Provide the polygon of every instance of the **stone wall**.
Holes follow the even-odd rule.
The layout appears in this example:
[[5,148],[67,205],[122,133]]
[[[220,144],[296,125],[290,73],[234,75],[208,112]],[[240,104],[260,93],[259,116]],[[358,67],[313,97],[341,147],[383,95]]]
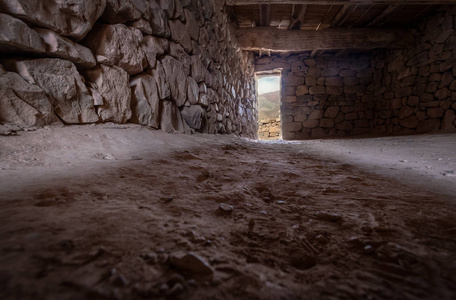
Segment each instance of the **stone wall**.
[[260,72],[278,69],[282,69],[282,134],[284,139],[304,139],[353,135],[366,133],[373,134],[406,134],[430,132],[456,132],[456,6],[447,6],[431,15],[417,25],[414,45],[408,49],[394,50],[378,50],[362,55],[350,55],[346,58],[338,58],[333,55],[322,56],[315,59],[310,58],[309,52],[289,55],[275,55],[256,59],[256,71]]
[[281,138],[281,123],[280,118],[276,118],[278,119],[269,119],[261,120],[259,123],[258,138],[264,140],[276,140]]
[[373,90],[373,76],[374,70],[371,65],[372,61],[371,57],[366,55],[338,58],[333,55],[314,58],[310,58],[308,53],[288,55],[274,55],[270,57],[264,57],[256,60],[256,71],[260,72],[275,69],[282,69],[282,101],[281,105],[282,121],[282,133],[283,139],[297,139],[318,138],[332,136],[344,136],[369,132],[373,125],[374,105],[372,94]]
[[237,133],[244,136],[255,137],[257,133],[255,85],[253,63],[253,55],[239,51],[221,1],[213,0],[120,0],[66,1],[0,0],[0,124],[13,124],[23,127],[37,126],[60,122],[67,124],[81,124],[103,122],[125,123],[132,122],[171,132]]
[[420,23],[416,33],[414,48],[376,53],[377,63],[376,62],[375,100],[376,104],[375,127],[378,133],[398,133],[403,134],[441,131],[446,132],[456,132],[456,15],[456,6],[451,6],[438,11],[433,15]]

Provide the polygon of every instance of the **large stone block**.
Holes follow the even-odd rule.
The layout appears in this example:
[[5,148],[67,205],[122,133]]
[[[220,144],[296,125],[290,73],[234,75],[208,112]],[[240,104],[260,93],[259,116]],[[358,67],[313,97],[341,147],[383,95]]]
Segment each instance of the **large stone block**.
[[400,89],[395,92],[395,97],[401,98],[402,97],[407,97],[411,95],[412,95],[412,88],[410,87],[405,87]]
[[6,62],[5,67],[10,70],[16,72],[27,81],[37,85],[47,94],[51,101],[54,110],[58,117],[66,124],[91,123],[97,122],[99,119],[94,107],[93,100],[91,96],[75,66],[70,61],[59,59],[36,59],[32,60],[10,60]]
[[404,119],[399,122],[400,126],[410,129],[414,129],[418,126],[419,122],[416,116],[414,115],[412,115]]
[[442,100],[449,97],[450,96],[450,92],[448,88],[443,88],[441,89],[436,91],[435,94],[434,94],[437,99]]
[[326,89],[326,93],[329,95],[341,95],[343,92],[343,87],[341,86],[327,86]]
[[286,97],[282,97],[282,103],[290,103],[295,102],[297,101],[297,97],[295,96],[284,96]]
[[172,17],[174,19],[178,19],[183,22],[186,22],[186,16],[185,16],[183,4],[181,0],[176,0],[175,2],[175,6],[174,13]]
[[9,14],[34,25],[50,29],[59,34],[70,38],[77,41],[82,39],[92,28],[96,20],[100,17],[104,10],[106,5],[106,0],[90,0],[92,1],[80,0],[65,1],[57,0],[43,0],[39,1],[33,0],[0,0],[0,11]]
[[[200,91],[198,104],[205,108],[207,108],[209,106],[209,102],[208,95],[205,93],[201,93]],[[241,111],[243,111],[242,109]]]
[[97,65],[95,68],[84,70],[84,75],[87,81],[91,82],[96,87],[98,92],[103,98],[103,105],[97,107],[98,114],[103,122],[107,122],[126,123],[131,117],[131,91],[129,85],[129,76],[121,67],[102,65]]
[[300,76],[289,75],[287,76],[282,77],[282,85],[285,86],[294,86],[303,85],[305,82],[305,78]]
[[360,119],[362,120],[357,120],[353,121],[354,125],[354,127],[359,128],[369,128],[370,126],[369,120],[365,119]]
[[356,75],[356,71],[352,70],[341,70],[339,74],[340,77],[354,77]]
[[199,88],[198,84],[192,77],[188,77],[187,80],[187,98],[190,104],[197,104],[199,99]]
[[171,35],[170,30],[168,22],[168,17],[167,17],[165,12],[159,7],[155,7],[151,5],[150,16],[150,25],[152,30],[152,34],[155,36],[160,37],[167,38]]
[[296,136],[296,133],[294,132],[287,131],[283,131],[282,134],[282,139],[285,140],[294,140]]
[[185,75],[189,75],[190,74],[191,64],[191,56],[187,54],[187,53],[181,45],[177,43],[171,42],[169,42],[169,55],[170,55],[182,63],[184,69]]
[[104,22],[112,24],[124,23],[137,20],[141,18],[149,19],[149,2],[142,0],[106,0],[106,7],[100,19]]
[[161,39],[154,37],[155,36],[145,35],[141,44],[141,45],[146,57],[148,64],[150,68],[154,68],[157,60],[157,55],[162,55],[165,51],[162,44]]
[[439,70],[440,72],[444,72],[452,68],[456,65],[456,57],[452,57],[448,59],[447,59],[440,64],[439,66]]
[[359,118],[359,114],[356,112],[352,112],[350,113],[346,113],[345,116],[345,120],[357,120]]
[[443,116],[444,114],[444,110],[440,107],[432,107],[427,109],[427,116],[430,118],[439,118]]
[[429,57],[433,57],[432,56],[428,56],[428,52],[430,51],[424,51],[420,53],[409,59],[406,65],[410,67],[410,66],[414,66],[419,65],[427,61]]
[[311,120],[315,120],[320,119],[322,118],[324,114],[324,110],[315,110],[311,112],[308,119]]
[[200,55],[194,55],[192,56],[191,57],[191,77],[192,77],[198,82],[204,82],[207,71],[202,62],[202,59]]
[[340,107],[338,106],[330,106],[332,107],[328,107],[325,112],[324,115],[325,118],[335,118],[338,114],[340,110]]
[[187,53],[190,53],[192,49],[192,45],[190,36],[187,28],[184,23],[183,23],[179,20],[175,19],[177,20],[169,20],[169,26],[171,34],[171,40],[175,42],[180,44],[184,48]]
[[285,119],[281,120],[284,122],[291,122],[295,121],[298,122],[302,122],[306,121],[308,117],[307,116],[306,114],[299,114],[292,116],[287,116],[290,118],[286,121]]
[[415,83],[416,77],[414,76],[411,76],[407,77],[403,79],[402,80],[400,85],[402,89],[404,87],[413,86]]
[[342,78],[340,77],[327,77],[326,80],[325,84],[328,86],[343,86]]
[[192,105],[188,107],[184,107],[181,114],[184,120],[189,127],[196,130],[200,130],[203,126],[203,122],[205,115],[205,111],[201,106],[197,105]]
[[[309,93],[309,88],[305,85],[301,85],[296,87],[296,92],[294,93],[298,96],[301,96]],[[293,92],[294,91],[294,87],[292,87]],[[295,94],[293,93],[294,94],[289,94],[291,95]]]
[[142,72],[147,65],[147,60],[142,47],[141,46],[142,38],[143,40],[142,34],[138,29],[130,28],[122,24],[110,25],[100,24],[96,24],[93,29],[82,42],[86,46],[92,50],[95,55],[97,62],[102,64],[118,66],[125,70],[129,75],[133,75]]
[[439,130],[439,128],[441,125],[441,121],[438,119],[428,119],[419,123],[418,127],[417,128],[417,132],[430,132]]
[[187,92],[187,77],[184,71],[184,68],[182,63],[174,58],[169,56],[167,56],[161,60],[161,62],[165,71],[167,80],[169,84],[171,96],[177,106],[180,107],[184,105],[186,100]]
[[168,101],[164,101],[162,106],[161,115],[161,119],[160,126],[163,131],[170,133],[184,133],[184,127],[182,117],[180,112],[177,106],[172,102]]
[[42,28],[35,28],[35,30],[40,36],[46,45],[46,49],[47,55],[68,60],[72,62],[79,68],[91,68],[96,65],[96,61],[94,56],[91,50],[68,39],[59,35],[51,30]]
[[338,75],[339,71],[339,69],[335,68],[326,68],[322,70],[321,74],[322,76],[326,76],[331,77],[329,76],[334,76]]
[[5,14],[0,13],[0,51],[5,53],[6,52],[14,53],[21,52],[42,53],[46,51],[46,46],[44,42],[40,37],[37,32],[28,27],[25,23],[20,20]]
[[338,130],[345,131],[349,131],[353,129],[353,125],[351,121],[344,121],[339,123],[334,127]]
[[309,93],[312,95],[325,94],[326,92],[325,86],[312,86],[311,88],[310,86]]
[[310,87],[316,85],[317,85],[317,77],[315,76],[306,76],[306,85]]
[[387,69],[388,72],[392,72],[398,70],[403,67],[405,66],[405,61],[403,56],[401,55],[397,55],[394,59],[393,61],[388,64]]
[[137,29],[141,31],[143,34],[147,35],[151,35],[153,32],[149,21],[145,19],[141,18],[139,19],[134,21],[128,22],[125,24],[129,27],[132,27]]
[[283,131],[285,132],[296,131],[294,132],[301,131],[302,127],[303,127],[301,122],[293,122],[289,123],[283,123],[282,126]]
[[44,91],[36,85],[29,83],[16,73],[10,72],[0,72],[0,124],[14,124],[25,127],[47,125],[57,120],[54,114],[50,100]]
[[453,110],[447,109],[445,112],[443,120],[441,129],[445,131],[454,131],[456,128],[456,115],[454,111]]
[[159,129],[160,101],[158,93],[157,84],[154,78],[148,74],[142,73],[133,77],[130,82],[130,87],[132,92],[131,103],[131,107],[132,113],[131,122],[149,126],[155,128]]
[[454,33],[454,29],[452,27],[451,29],[447,29],[440,32],[436,39],[433,41],[438,44],[443,43],[448,39],[448,37]]
[[160,99],[164,100],[169,98],[171,94],[170,93],[170,86],[166,76],[166,74],[162,64],[159,60],[158,62],[157,60],[156,67],[147,71],[155,80],[156,81]]
[[172,18],[174,14],[176,5],[175,4],[175,0],[155,0],[155,1],[166,14],[166,15],[168,18]]
[[303,122],[303,127],[308,129],[317,128],[319,125],[319,120],[315,119],[311,120],[307,120]]
[[333,128],[335,124],[334,119],[324,118],[320,120],[320,127],[325,128]]
[[455,91],[456,89],[456,80],[453,80],[450,85],[450,90]]
[[193,13],[190,10],[186,9],[184,10],[185,14],[186,23],[187,31],[188,33],[191,38],[192,39],[196,41],[199,39],[200,27],[195,18]]

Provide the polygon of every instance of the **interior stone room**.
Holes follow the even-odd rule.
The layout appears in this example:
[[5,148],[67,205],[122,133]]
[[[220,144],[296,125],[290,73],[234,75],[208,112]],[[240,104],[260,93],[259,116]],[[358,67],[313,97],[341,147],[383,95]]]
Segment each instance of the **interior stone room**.
[[455,299],[456,291],[456,0],[221,0],[0,0],[0,299]]

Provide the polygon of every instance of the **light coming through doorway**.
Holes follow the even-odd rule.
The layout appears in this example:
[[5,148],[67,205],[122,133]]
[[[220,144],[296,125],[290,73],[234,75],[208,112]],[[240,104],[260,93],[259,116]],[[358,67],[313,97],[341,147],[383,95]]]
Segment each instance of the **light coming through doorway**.
[[280,85],[281,78],[279,74],[268,74],[266,75],[257,75],[258,101],[258,119],[259,125],[258,136],[260,140],[274,140],[281,139],[280,97]]

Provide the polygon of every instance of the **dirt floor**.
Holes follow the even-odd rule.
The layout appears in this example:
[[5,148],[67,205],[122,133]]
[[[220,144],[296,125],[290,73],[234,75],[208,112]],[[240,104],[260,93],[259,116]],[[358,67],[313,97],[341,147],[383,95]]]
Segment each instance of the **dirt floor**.
[[105,124],[93,126],[48,127],[31,132],[19,132],[17,136],[0,136],[0,299],[349,299],[456,299],[456,134],[445,135],[286,142],[259,142],[232,136],[172,135],[138,126]]

